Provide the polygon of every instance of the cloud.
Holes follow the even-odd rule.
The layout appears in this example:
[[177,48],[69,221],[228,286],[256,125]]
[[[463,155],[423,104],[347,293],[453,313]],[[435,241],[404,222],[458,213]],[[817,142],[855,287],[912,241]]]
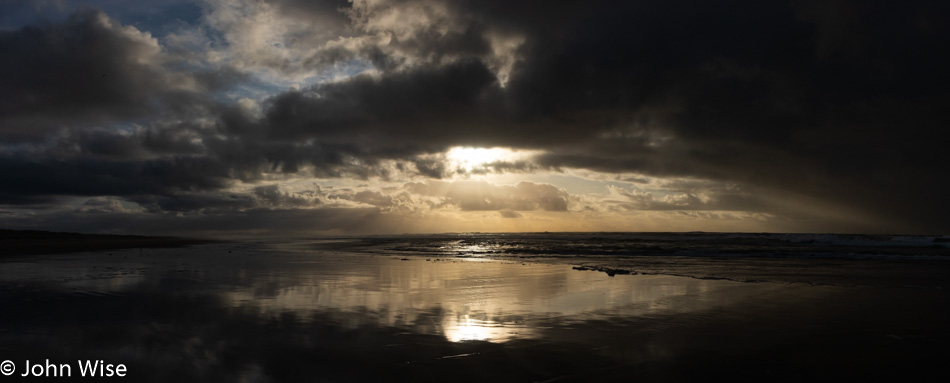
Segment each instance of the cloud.
[[426,196],[432,196],[442,198],[445,203],[456,206],[463,211],[490,211],[494,210],[529,211],[535,210],[552,211],[568,211],[569,194],[553,185],[521,182],[514,186],[504,185],[496,185],[483,181],[457,181],[453,182],[433,181],[423,183],[408,183],[403,188],[411,193]]
[[252,189],[253,193],[262,204],[268,206],[292,208],[290,207],[303,207],[312,206],[320,203],[319,199],[313,198],[281,191],[279,185],[268,185],[266,186],[259,186]]
[[[11,59],[0,62],[0,80],[4,85],[0,93],[0,136],[7,142],[19,140],[38,140],[54,132],[68,128],[75,129],[97,124],[121,123],[151,118],[156,115],[171,113],[179,117],[201,112],[210,83],[200,77],[167,71],[164,67],[165,61],[159,42],[147,32],[122,24],[99,11],[87,10],[73,14],[62,22],[0,32],[0,54]],[[222,77],[225,72],[204,77]]]
[[110,213],[130,213],[137,212],[137,209],[130,208],[123,204],[121,200],[115,198],[103,197],[95,197],[87,200],[75,211],[79,213],[95,214]]
[[514,211],[508,210],[503,210],[498,213],[504,218],[522,218],[523,216],[519,213]]
[[[73,197],[131,200],[150,212],[219,214],[256,210],[354,208],[395,215],[456,209],[463,212],[577,212],[622,213],[682,211],[686,214],[764,214],[813,222],[834,215],[839,230],[947,232],[950,203],[945,197],[946,131],[950,56],[940,46],[949,32],[937,16],[949,13],[946,5],[914,0],[895,8],[872,2],[640,1],[526,2],[410,0],[400,1],[206,1],[195,25],[178,26],[160,37],[99,11],[83,10],[60,22],[0,31],[0,55],[17,58],[0,64],[0,204],[49,207]],[[581,170],[597,174],[607,195],[570,195],[559,185],[529,182],[501,184],[464,178],[516,174],[522,176]],[[528,149],[536,154],[518,161],[497,161],[472,170],[454,169],[444,155],[456,146]],[[370,183],[365,187],[305,196],[287,185],[315,178]],[[667,182],[647,185],[625,183],[612,175]]]
[[262,75],[274,78],[300,81],[317,73],[308,59],[312,52],[345,34],[348,20],[342,9],[350,5],[345,1],[287,1],[269,2],[240,0],[234,1],[207,0],[202,2],[204,24],[215,32],[205,37],[199,37],[198,41],[210,40],[206,60],[217,63],[224,63],[244,71],[267,71]]

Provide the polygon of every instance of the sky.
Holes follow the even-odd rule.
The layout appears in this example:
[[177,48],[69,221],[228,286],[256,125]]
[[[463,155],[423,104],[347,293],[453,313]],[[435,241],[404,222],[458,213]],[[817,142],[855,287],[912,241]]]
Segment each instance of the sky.
[[633,0],[629,1],[365,0],[175,0],[147,1],[0,0],[0,227],[64,231],[233,237],[457,232],[620,231],[803,232],[918,234],[950,234],[950,183],[947,179],[950,102],[950,3],[937,1],[775,1]]

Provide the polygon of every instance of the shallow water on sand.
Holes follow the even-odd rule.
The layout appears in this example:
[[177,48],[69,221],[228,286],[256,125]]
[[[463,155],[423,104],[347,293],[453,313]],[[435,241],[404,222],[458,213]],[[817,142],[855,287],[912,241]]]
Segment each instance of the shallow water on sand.
[[739,282],[658,275],[608,275],[602,272],[573,270],[570,266],[452,258],[399,257],[305,250],[286,244],[225,244],[176,249],[132,250],[25,258],[6,261],[0,271],[0,301],[5,309],[0,325],[0,358],[14,361],[96,359],[128,364],[129,378],[138,381],[197,381],[220,380],[267,381],[457,380],[461,381],[628,380],[632,377],[680,380],[720,376],[791,380],[828,374],[845,376],[926,370],[940,358],[933,353],[947,338],[944,292]]

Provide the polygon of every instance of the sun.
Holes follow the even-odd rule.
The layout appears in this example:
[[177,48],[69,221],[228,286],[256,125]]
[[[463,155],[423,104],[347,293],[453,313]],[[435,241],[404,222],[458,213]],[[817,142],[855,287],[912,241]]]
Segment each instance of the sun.
[[518,152],[509,149],[496,147],[491,148],[469,147],[453,147],[446,152],[446,157],[450,162],[467,171],[483,167],[488,164],[497,162],[518,160],[521,157]]

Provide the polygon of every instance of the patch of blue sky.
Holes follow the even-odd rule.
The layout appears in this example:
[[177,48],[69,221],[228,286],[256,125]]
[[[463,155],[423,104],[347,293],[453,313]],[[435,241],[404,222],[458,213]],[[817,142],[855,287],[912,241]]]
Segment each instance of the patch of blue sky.
[[330,70],[324,71],[315,76],[311,76],[312,85],[318,85],[338,81],[358,75],[375,69],[374,65],[367,60],[361,59],[352,59],[335,64]]
[[342,81],[368,71],[375,69],[372,64],[364,60],[355,59],[339,63],[314,75],[298,80],[280,77],[279,74],[266,72],[252,73],[249,80],[221,94],[215,96],[218,101],[235,100],[246,98],[259,100],[274,96],[295,89],[304,89],[316,87],[329,83]]
[[[140,6],[143,8],[132,7],[133,11],[120,14],[116,16],[123,24],[132,25],[140,30],[150,32],[153,36],[160,38],[177,31],[184,25],[195,25],[200,23],[204,11],[193,1],[166,0],[161,2],[131,2],[127,1],[122,3]],[[158,5],[166,2],[164,6]]]
[[266,80],[258,76],[252,76],[249,80],[233,87],[224,92],[220,92],[213,95],[215,100],[221,102],[232,102],[244,98],[256,100],[262,100],[289,91],[292,84],[284,84]]
[[68,16],[69,12],[66,12],[65,2],[62,4],[52,1],[11,0],[13,1],[0,1],[0,30],[15,30],[30,25],[62,21]]
[[156,0],[144,1],[110,0],[15,0],[0,2],[0,30],[13,30],[29,25],[64,21],[71,14],[82,9],[98,9],[125,25],[131,25],[142,31],[146,31],[157,37],[161,37],[175,31],[182,23],[193,24],[198,23],[202,15],[202,10],[195,0]]

